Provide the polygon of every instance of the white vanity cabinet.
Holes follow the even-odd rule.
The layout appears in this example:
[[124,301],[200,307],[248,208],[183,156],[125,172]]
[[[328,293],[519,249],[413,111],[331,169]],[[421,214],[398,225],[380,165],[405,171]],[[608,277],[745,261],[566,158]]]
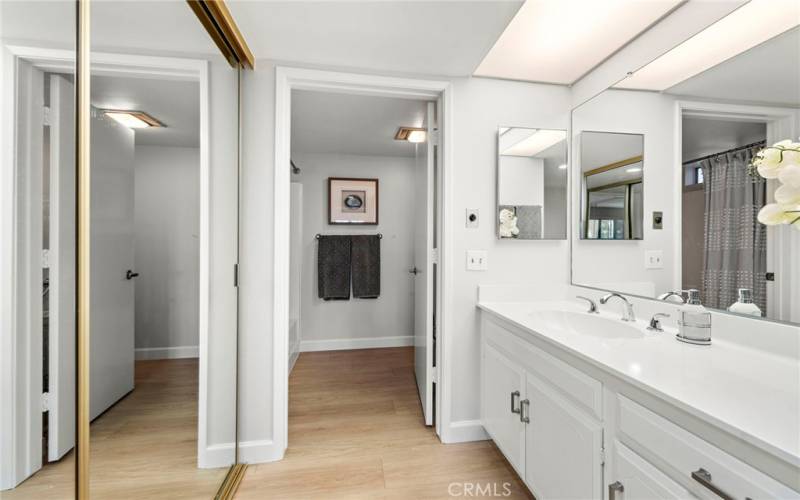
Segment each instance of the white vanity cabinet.
[[[786,464],[732,435],[720,440],[719,430],[707,422],[699,422],[675,406],[603,369],[599,364],[560,349],[559,345],[492,314],[482,314],[481,413],[484,428],[538,500],[561,499],[635,500],[670,499],[800,499],[800,492],[786,485],[800,477],[784,473]],[[759,468],[753,467],[753,456],[762,462]],[[789,479],[782,482],[776,479],[781,473]],[[776,466],[764,466],[768,457]]]

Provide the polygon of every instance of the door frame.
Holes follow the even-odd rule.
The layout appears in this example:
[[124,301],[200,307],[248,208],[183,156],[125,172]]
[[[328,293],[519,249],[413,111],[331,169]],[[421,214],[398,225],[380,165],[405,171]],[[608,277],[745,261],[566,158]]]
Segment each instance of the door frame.
[[[676,168],[673,179],[673,204],[675,211],[673,223],[677,234],[682,234],[682,211],[683,181],[682,154],[683,147],[682,134],[682,120],[684,116],[696,116],[734,121],[755,121],[767,123],[767,143],[771,144],[780,140],[797,137],[800,132],[800,110],[778,106],[770,106],[684,100],[677,100],[675,104],[674,119],[674,161],[680,168]],[[783,226],[767,226],[767,268],[786,268],[791,273],[796,273],[800,268],[791,262],[791,256],[800,251],[800,233]],[[777,281],[767,285],[768,313],[779,315],[782,319],[761,318],[768,321],[787,322],[793,320],[785,315],[791,314],[792,307],[800,298],[800,284],[776,277]],[[675,238],[673,249],[675,257],[675,267],[673,271],[673,283],[679,285],[682,281],[682,238]],[[770,195],[767,201],[773,201]]]
[[439,218],[437,282],[438,312],[436,363],[435,428],[442,442],[451,442],[450,359],[451,343],[453,272],[452,268],[453,224],[453,90],[451,82],[443,80],[416,79],[277,66],[275,80],[275,131],[273,236],[273,315],[272,432],[275,455],[272,459],[282,459],[288,445],[288,366],[290,218],[291,92],[296,89],[423,100],[436,100],[442,113],[438,117],[439,145],[442,149],[437,214]]
[[[208,381],[208,353],[210,285],[210,129],[209,60],[94,52],[91,56],[92,74],[104,75],[179,79],[199,82],[200,133],[199,298],[199,333],[198,462],[199,467],[220,466],[213,461],[214,452],[207,447]],[[16,132],[17,96],[17,62],[23,60],[44,71],[74,73],[76,52],[71,50],[9,44],[0,47],[0,99],[7,112],[0,119],[0,150],[0,205],[2,212],[0,227],[2,234],[17,234],[17,214],[14,208],[18,200],[15,180],[17,168]],[[18,278],[18,258],[12,244],[15,238],[10,238],[0,246],[0,274],[12,278],[0,281],[0,371],[3,381],[0,387],[0,401],[18,401],[20,397],[29,397],[34,390],[26,374],[32,356],[41,354],[28,352],[17,341],[16,327],[21,304],[15,294]],[[0,419],[0,489],[13,488],[27,477],[26,473],[37,459],[27,455],[25,443],[33,437],[34,428],[27,424],[32,418],[30,404],[20,408],[4,404]],[[20,381],[25,381],[25,387],[20,387]]]

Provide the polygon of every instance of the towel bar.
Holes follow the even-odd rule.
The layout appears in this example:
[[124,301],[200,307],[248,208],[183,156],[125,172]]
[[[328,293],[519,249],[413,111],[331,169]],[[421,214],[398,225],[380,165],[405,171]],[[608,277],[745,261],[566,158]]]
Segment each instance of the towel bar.
[[[352,235],[336,234],[332,234],[328,236],[354,236]],[[315,235],[315,239],[319,239],[321,236],[325,236],[319,233]],[[377,233],[378,238],[380,239],[384,238],[383,237],[382,233]]]

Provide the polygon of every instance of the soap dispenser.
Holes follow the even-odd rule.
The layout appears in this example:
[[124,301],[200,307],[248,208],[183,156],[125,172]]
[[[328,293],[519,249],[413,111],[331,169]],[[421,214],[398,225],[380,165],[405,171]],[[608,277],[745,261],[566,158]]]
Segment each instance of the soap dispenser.
[[728,311],[734,313],[758,317],[762,317],[762,312],[758,306],[753,302],[752,295],[752,290],[745,288],[738,288],[738,300],[729,307]]
[[675,337],[680,341],[698,345],[711,345],[711,313],[705,309],[700,300],[700,294],[698,290],[694,289],[686,290],[687,298],[686,303],[679,308],[680,313],[678,322],[679,328],[679,332]]

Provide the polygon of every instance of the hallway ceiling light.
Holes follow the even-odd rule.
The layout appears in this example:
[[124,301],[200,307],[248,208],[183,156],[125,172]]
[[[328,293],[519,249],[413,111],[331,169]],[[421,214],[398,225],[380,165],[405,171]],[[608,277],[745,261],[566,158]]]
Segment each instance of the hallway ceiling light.
[[566,164],[562,164],[558,166],[558,169],[562,170],[566,170],[567,169],[567,165]]
[[626,172],[629,173],[634,173],[642,171],[642,168],[638,167],[632,167],[634,168],[630,168],[626,169]]
[[752,0],[637,71],[614,87],[618,88],[663,91],[687,79],[699,74],[800,24],[800,3],[796,0]]
[[615,0],[609,1],[587,0],[527,0],[473,74],[480,76],[565,84],[572,84],[610,55],[630,41],[680,4],[683,0]]
[[124,126],[135,129],[150,128],[162,128],[166,126],[164,124],[145,112],[139,111],[113,110],[104,110],[104,114]]
[[425,142],[426,138],[426,128],[404,127],[400,127],[397,132],[394,138],[395,140],[406,141],[413,143],[420,143]]
[[507,156],[521,156],[528,157],[533,156],[566,139],[566,131],[560,130],[548,130],[540,129],[526,138],[516,143],[502,151],[502,155]]

